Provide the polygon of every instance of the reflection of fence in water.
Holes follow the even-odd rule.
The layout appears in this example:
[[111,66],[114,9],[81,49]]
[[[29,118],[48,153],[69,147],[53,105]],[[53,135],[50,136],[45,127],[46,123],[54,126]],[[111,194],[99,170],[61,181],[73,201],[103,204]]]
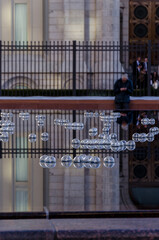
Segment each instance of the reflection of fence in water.
[[[84,111],[66,110],[27,110],[29,111],[16,110],[10,111],[12,110],[3,110],[2,112],[13,112],[13,118],[11,119],[15,124],[15,131],[13,135],[10,135],[8,142],[1,142],[1,153],[3,157],[16,156],[22,157],[26,155],[29,157],[39,157],[44,154],[53,155],[59,158],[66,154],[69,154],[73,156],[84,153],[99,155],[99,154],[104,158],[105,154],[109,152],[110,154],[110,150],[86,150],[81,148],[75,149],[71,146],[72,140],[76,138],[80,140],[85,139],[89,139],[98,138],[97,136],[93,137],[89,136],[89,129],[96,127],[98,130],[98,134],[102,133],[102,130],[104,125],[102,121],[100,121],[99,117],[87,118],[84,117]],[[55,119],[66,119],[70,122],[77,122],[84,123],[84,130],[68,130],[63,126],[55,125],[54,122]],[[38,126],[36,119],[36,115],[45,115],[46,118],[44,126]],[[115,132],[119,135],[119,126],[115,121],[111,125],[111,132]],[[22,112],[28,112],[29,116],[28,120],[22,120],[18,114]],[[41,141],[41,134],[46,132],[50,135],[48,141]],[[28,139],[29,134],[36,134],[36,141],[31,143]],[[110,111],[106,111],[106,115],[110,113]],[[101,111],[96,111],[97,114]]]

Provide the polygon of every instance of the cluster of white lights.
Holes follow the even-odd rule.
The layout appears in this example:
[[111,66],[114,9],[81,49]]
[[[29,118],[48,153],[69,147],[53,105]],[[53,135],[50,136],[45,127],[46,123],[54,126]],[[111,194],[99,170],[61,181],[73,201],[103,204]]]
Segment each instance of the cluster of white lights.
[[73,122],[68,121],[70,120],[64,119],[55,119],[54,122],[55,126],[56,125],[64,126],[66,128],[64,129],[73,130],[83,130],[84,126],[84,125],[83,123]]
[[[14,134],[15,128],[15,123],[10,120],[10,118],[13,118],[13,114],[12,113],[8,113],[2,112],[1,115],[2,120],[0,120],[0,141],[7,142],[9,141],[9,136],[12,134]],[[44,115],[36,115],[36,118],[37,126],[44,126],[46,118],[46,116]],[[21,112],[20,114],[19,112],[19,117],[22,121],[26,121],[29,120],[30,116],[31,115],[27,112]],[[32,143],[36,142],[37,138],[36,134],[34,133],[30,133],[28,136],[28,141]],[[44,141],[48,141],[49,139],[49,135],[47,132],[43,132],[42,134],[41,132],[41,140]]]
[[144,125],[150,125],[148,124],[153,125],[155,124],[155,119],[151,118],[152,119],[147,118],[143,118],[142,120],[141,118],[141,124]]
[[13,134],[14,134],[15,128],[15,123],[10,120],[11,117],[12,119],[13,115],[12,113],[3,113],[2,111],[1,116],[2,119],[0,121],[0,141],[4,142],[8,142],[9,140],[9,136]]
[[[118,152],[126,150],[132,151],[135,149],[136,145],[134,140],[127,141],[123,140],[119,141],[117,139],[117,134],[115,133],[109,133],[111,128],[111,124],[112,122],[116,122],[117,120],[121,115],[119,112],[113,112],[109,115],[105,115],[104,111],[98,115],[100,119],[104,124],[104,126],[101,133],[98,134],[98,130],[96,127],[90,128],[88,132],[89,136],[93,137],[98,136],[98,138],[90,139],[84,139],[80,141],[78,138],[72,140],[72,147],[76,149],[81,148],[81,149],[96,150],[94,149],[101,150],[110,150],[114,152]],[[84,115],[85,118],[91,118],[95,116],[96,116],[96,114],[92,112],[85,112]]]
[[157,127],[153,127],[155,128],[150,128],[149,131],[149,133],[145,134],[147,133],[135,133],[132,135],[132,139],[136,142],[142,142],[142,143],[147,141],[149,142],[153,142],[154,140],[154,136],[158,134],[159,134],[159,128]]
[[[95,127],[89,129],[88,133],[90,137],[94,137],[98,135],[98,138],[94,139],[84,139],[80,141],[78,138],[72,139],[71,147],[75,149],[81,148],[82,149],[95,150],[93,149],[102,150],[110,150],[114,152],[117,152],[126,150],[126,149],[131,151],[135,149],[135,141],[131,140],[127,142],[124,140],[118,141],[117,138],[117,134],[115,133],[109,133],[111,126],[112,122],[115,122],[121,115],[117,112],[113,112],[109,115],[105,115],[105,113],[103,112],[99,114],[97,113],[89,112],[85,112],[84,115],[85,118],[91,118],[95,117],[95,118],[99,117],[102,122],[103,122],[104,126],[101,133],[98,134],[98,129]],[[101,166],[101,162],[100,157],[82,154],[77,156],[73,159],[68,155],[63,156],[61,159],[61,165],[67,168],[71,166],[72,165],[76,168],[92,168],[96,169],[100,167]],[[69,120],[65,119],[54,119],[54,124],[56,125],[63,126],[66,128],[64,129],[73,130],[83,130],[84,128],[84,123],[79,123],[75,122],[71,123]],[[111,168],[115,165],[115,161],[113,157],[112,156],[108,156],[103,159],[103,166],[110,168]],[[42,159],[39,163],[41,167],[46,167],[46,165],[43,157]],[[55,166],[55,164],[49,166],[51,167],[51,168]],[[47,162],[47,158],[46,156],[46,160]]]
[[[95,112],[85,112],[84,115],[85,119],[94,118],[100,117],[99,118],[103,123],[102,133],[98,133],[98,129],[95,127],[89,129],[88,134],[91,138],[81,140],[76,138],[72,140],[71,144],[72,148],[76,149],[80,148],[84,150],[109,150],[113,152],[118,152],[126,150],[133,151],[136,146],[136,142],[152,142],[155,135],[159,134],[159,127],[151,127],[148,133],[134,133],[132,136],[132,140],[127,141],[123,140],[119,141],[116,133],[110,133],[112,123],[117,121],[117,119],[122,115],[118,112],[113,112],[109,115],[107,115],[103,112],[99,113]],[[76,168],[83,168],[83,167],[95,169],[101,167],[101,162],[100,157],[82,154],[77,156],[73,159],[68,155],[63,156],[61,159],[61,164],[66,168],[72,165]],[[6,142],[9,141],[9,136],[14,133],[15,127],[15,123],[9,119],[13,117],[13,113],[6,113],[2,112],[1,115],[2,120],[0,120],[0,141]],[[84,130],[84,123],[80,122],[71,122],[67,119],[54,119],[54,125],[64,126],[65,129],[70,130]],[[44,168],[54,168],[56,165],[56,158],[53,156],[42,155],[40,159],[40,166]],[[108,156],[103,159],[103,165],[106,167],[112,167],[115,165],[115,161],[112,156]],[[42,127],[45,126],[46,119],[45,115],[40,114],[35,117],[38,127]],[[151,118],[144,118],[140,120],[142,125],[155,125],[155,119]],[[26,121],[30,119],[30,114],[26,112],[19,113],[19,117],[22,121]],[[36,142],[37,138],[36,133],[30,133],[28,136],[28,140],[32,143]],[[49,135],[46,131],[41,134],[41,140],[45,142],[49,140]]]
[[[46,117],[47,116],[43,115],[39,114],[40,115],[36,115],[35,118],[37,125],[37,126],[42,127],[45,125]],[[19,117],[24,121],[29,120],[30,116],[30,114],[28,113],[21,112],[23,113],[19,113]],[[28,141],[32,143],[36,142],[37,138],[36,134],[34,133],[30,133],[28,136]],[[44,141],[48,141],[49,139],[49,134],[47,132],[43,132],[42,134],[41,132],[41,140]]]
[[[64,155],[61,159],[61,165],[66,168],[68,168],[72,166],[72,165],[76,168],[80,169],[85,167],[86,168],[92,169],[96,169],[100,167],[101,165],[101,160],[99,157],[90,155],[80,154],[82,155],[78,155],[73,159],[68,155]],[[41,167],[46,168],[54,168],[56,165],[56,159],[54,156],[50,156],[44,155],[40,157],[40,159],[39,163]],[[113,157],[112,156],[108,156],[103,159],[103,166],[107,168],[111,168],[114,167],[115,163],[115,161]]]

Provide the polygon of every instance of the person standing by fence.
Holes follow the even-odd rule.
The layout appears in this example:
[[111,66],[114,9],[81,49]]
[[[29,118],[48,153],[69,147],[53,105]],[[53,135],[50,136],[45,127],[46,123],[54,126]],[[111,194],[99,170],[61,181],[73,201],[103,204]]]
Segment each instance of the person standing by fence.
[[127,74],[123,74],[121,78],[116,81],[114,85],[115,102],[116,109],[129,109],[130,95],[133,91],[133,87],[132,83],[128,78]]
[[148,80],[148,58],[144,58],[144,62],[142,62],[142,66],[140,74],[139,79],[138,87],[141,89],[145,89],[147,88]]
[[134,89],[139,88],[140,82],[140,76],[142,65],[141,61],[141,57],[138,56],[136,60],[134,61],[132,66],[133,74],[133,83]]

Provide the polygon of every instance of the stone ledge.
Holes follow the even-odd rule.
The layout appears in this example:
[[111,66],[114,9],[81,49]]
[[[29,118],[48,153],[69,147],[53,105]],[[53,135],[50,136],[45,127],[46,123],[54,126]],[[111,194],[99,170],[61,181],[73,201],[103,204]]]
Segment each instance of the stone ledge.
[[112,240],[114,239],[119,240],[125,239],[129,240],[134,239],[141,239],[145,240],[152,239],[159,239],[159,218],[68,218],[64,219],[60,218],[61,219],[33,219],[5,220],[1,220],[0,229],[0,239],[5,240],[15,240],[19,239],[21,240],[25,239],[32,240],[36,239],[41,240],[57,240],[68,240],[93,239],[107,239]]
[[3,240],[21,240],[25,239],[36,240],[46,240],[44,239],[50,240],[54,240],[56,235],[56,232],[54,227],[49,220],[45,219],[35,219],[33,220],[29,219],[26,220],[1,220],[0,223],[0,239]]
[[[115,108],[114,103],[114,98],[112,97],[49,97],[15,97],[5,97],[1,97],[0,100],[0,108],[3,109],[51,109],[72,110],[88,110],[86,109],[93,110],[111,110]],[[130,109],[135,110],[158,110],[159,108],[159,97],[142,97],[138,98],[132,97],[131,100],[130,105]]]

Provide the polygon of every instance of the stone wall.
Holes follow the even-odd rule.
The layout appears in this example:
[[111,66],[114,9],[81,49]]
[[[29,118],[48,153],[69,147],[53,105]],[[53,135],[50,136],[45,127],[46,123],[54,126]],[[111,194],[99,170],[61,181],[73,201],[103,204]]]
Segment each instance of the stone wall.
[[95,1],[97,0],[86,0],[88,1],[80,0],[49,0],[49,39],[52,40],[82,40],[115,41],[119,41],[120,26],[119,22],[120,14],[120,0],[109,0],[105,1],[101,0]]

